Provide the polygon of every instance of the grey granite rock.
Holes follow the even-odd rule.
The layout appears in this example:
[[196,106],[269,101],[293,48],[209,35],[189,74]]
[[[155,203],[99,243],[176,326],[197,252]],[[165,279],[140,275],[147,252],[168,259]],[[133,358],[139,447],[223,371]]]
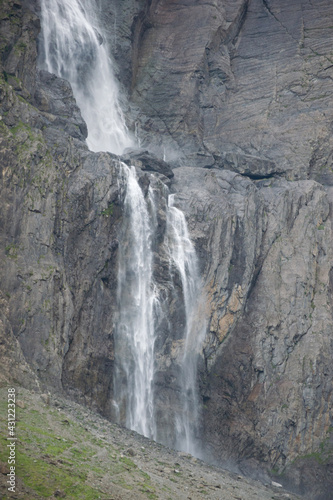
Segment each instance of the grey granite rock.
[[58,129],[62,129],[70,135],[78,139],[85,140],[88,134],[86,124],[82,118],[80,110],[76,104],[70,84],[65,80],[43,70],[39,70],[37,74],[36,90],[34,96],[33,101],[45,119],[44,126],[47,123]]
[[159,173],[168,178],[172,178],[174,176],[173,172],[168,163],[145,150],[130,150],[125,152],[122,156],[122,161],[129,165],[133,165],[139,168],[143,171],[150,171]]
[[200,4],[193,0],[182,3],[156,1],[146,4],[126,2],[123,15],[119,14],[115,2],[108,2],[108,11],[113,10],[113,21],[118,14],[124,23],[118,26],[116,41],[110,36],[110,48],[116,58],[121,54],[121,66],[127,70],[119,73],[125,92],[131,96],[132,115],[129,121],[138,134],[141,145],[171,161],[181,161],[183,165],[213,166],[215,160],[227,153],[256,157],[266,163],[269,173],[271,161],[291,179],[313,178],[325,184],[331,184],[331,139],[332,105],[330,100],[331,88],[331,31],[332,4],[329,0],[312,3],[306,0],[289,1],[239,0],[235,2],[221,0]]

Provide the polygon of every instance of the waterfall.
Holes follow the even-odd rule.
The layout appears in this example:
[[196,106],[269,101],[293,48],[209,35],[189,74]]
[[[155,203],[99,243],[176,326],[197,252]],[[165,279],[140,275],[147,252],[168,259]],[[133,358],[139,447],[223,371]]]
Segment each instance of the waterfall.
[[118,275],[118,289],[117,293],[119,313],[119,319],[115,336],[116,365],[114,398],[118,407],[125,408],[126,426],[148,437],[155,438],[153,390],[155,332],[154,327],[154,309],[158,307],[158,303],[153,280],[153,258],[151,249],[154,227],[153,201],[151,191],[148,191],[148,204],[145,199],[136,177],[135,168],[122,164],[122,181],[126,189],[124,204],[124,222],[119,241],[120,245]]
[[[198,317],[199,277],[197,259],[193,245],[190,240],[184,215],[174,204],[174,195],[170,195],[167,187],[153,173],[145,177],[145,187],[140,187],[135,168],[120,163],[118,185],[123,208],[123,223],[119,233],[117,298],[118,310],[114,331],[114,391],[112,404],[114,418],[128,427],[152,439],[157,439],[184,451],[197,454],[196,444],[200,417],[197,384],[197,363],[204,332]],[[96,151],[104,150],[119,154],[127,147],[132,145],[120,106],[118,88],[114,77],[106,43],[94,12],[92,0],[41,0],[41,13],[42,27],[40,49],[40,62],[45,69],[69,81],[88,128],[87,142],[90,149]],[[177,401],[174,409],[166,408],[166,414],[157,419],[156,390],[157,384],[155,376],[157,360],[168,356],[167,352],[174,339],[181,345],[176,362],[179,376],[168,394]],[[170,305],[177,302],[179,318],[174,323],[169,319]],[[154,252],[160,252],[164,275],[156,267]],[[164,372],[168,378],[167,368],[159,367],[160,373]],[[165,433],[161,428],[164,424],[168,427]]]
[[[168,282],[170,289],[174,290],[180,276],[181,300],[184,304],[184,330],[177,333],[182,339],[183,347],[177,362],[180,368],[180,377],[176,385],[181,387],[176,410],[172,410],[167,418],[168,422],[156,422],[155,407],[155,361],[156,357],[155,346],[157,338],[161,335],[160,326],[163,321],[163,316],[168,314],[169,295],[161,290],[162,284],[157,282],[154,277],[154,265],[153,248],[157,238],[158,223],[156,216],[156,203],[150,186],[145,197],[137,181],[135,168],[122,164],[120,185],[125,189],[124,202],[124,221],[119,240],[118,288],[117,294],[119,315],[115,335],[115,364],[114,407],[116,419],[130,428],[150,438],[160,440],[165,444],[174,446],[183,451],[198,455],[197,439],[199,418],[199,406],[197,384],[197,363],[204,330],[200,327],[201,323],[196,316],[198,308],[199,288],[200,283],[196,253],[188,234],[187,224],[183,213],[174,206],[174,195],[168,195],[168,189],[165,185],[159,192],[159,197],[165,198],[166,224],[163,244],[165,257],[168,262],[169,272]],[[160,431],[158,424],[169,427],[166,433]],[[171,324],[170,331],[175,327]]]
[[175,417],[175,444],[181,450],[199,456],[197,441],[198,429],[200,417],[197,382],[197,368],[199,353],[204,337],[205,330],[202,316],[200,316],[199,291],[199,285],[200,281],[197,258],[194,247],[190,239],[184,214],[174,206],[175,200],[173,194],[168,197],[167,226],[166,239],[170,257],[170,265],[175,267],[181,278],[183,297],[185,309],[185,326],[183,334],[184,344],[181,362],[181,377],[180,412]]
[[129,135],[121,108],[119,104],[119,92],[117,83],[113,74],[111,62],[106,41],[101,34],[101,30],[94,13],[92,0],[41,0],[41,18],[42,24],[40,50],[40,64],[42,68],[67,80],[71,83],[74,95],[88,128],[87,145],[93,151],[111,151],[116,154],[121,154],[126,147],[132,147],[133,143]]

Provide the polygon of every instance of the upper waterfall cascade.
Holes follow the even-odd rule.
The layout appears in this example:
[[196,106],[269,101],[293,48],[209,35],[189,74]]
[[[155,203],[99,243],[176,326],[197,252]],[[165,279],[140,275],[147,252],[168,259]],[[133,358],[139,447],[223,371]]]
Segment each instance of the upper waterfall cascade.
[[40,65],[48,71],[67,80],[71,83],[75,97],[87,124],[88,132],[87,144],[92,151],[110,151],[116,154],[122,154],[125,148],[133,146],[133,142],[129,135],[119,101],[120,97],[117,83],[115,79],[106,41],[102,34],[91,0],[41,0],[41,18],[42,22],[40,52]]
[[[202,328],[197,329],[201,321],[192,321],[198,308],[199,280],[197,260],[193,244],[190,240],[184,215],[175,205],[174,195],[170,195],[167,187],[152,174],[147,175],[150,183],[159,185],[154,191],[151,186],[144,190],[139,184],[135,168],[120,163],[118,183],[123,210],[123,223],[119,235],[117,304],[118,310],[114,328],[114,385],[112,406],[115,419],[132,429],[150,438],[160,441],[196,455],[195,436],[199,419],[199,407],[197,385],[197,363],[202,340]],[[41,58],[44,68],[66,79],[71,83],[73,91],[88,127],[88,146],[95,151],[104,150],[120,154],[127,147],[132,145],[119,103],[119,94],[105,42],[90,0],[42,0],[42,31]],[[156,355],[156,342],[162,338],[172,339],[176,332],[180,347],[176,362],[179,375],[174,392],[177,396],[176,410],[165,418],[169,430],[164,433],[156,406]],[[165,266],[164,288],[156,279],[156,268],[154,254],[159,244],[162,249]],[[176,327],[169,319],[169,304],[173,302],[181,303],[182,319]],[[158,210],[163,211],[164,223],[162,232],[158,220]]]

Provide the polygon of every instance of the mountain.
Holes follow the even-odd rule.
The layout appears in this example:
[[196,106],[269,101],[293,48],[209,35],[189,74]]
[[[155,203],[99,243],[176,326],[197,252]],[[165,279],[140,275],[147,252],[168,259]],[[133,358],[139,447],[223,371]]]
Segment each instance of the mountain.
[[122,107],[126,122],[139,144],[121,156],[106,152],[91,152],[86,145],[87,128],[68,81],[40,69],[37,60],[41,8],[36,0],[9,0],[0,4],[1,77],[0,84],[1,225],[0,318],[1,383],[65,395],[113,420],[117,358],[116,324],[119,318],[119,258],[131,246],[125,228],[126,215],[119,159],[136,167],[138,182],[146,200],[154,192],[156,223],[152,246],[154,283],[164,299],[155,348],[153,389],[158,440],[169,443],[173,427],[171,415],[177,414],[182,381],[182,332],[187,321],[184,284],[178,271],[171,271],[165,240],[167,233],[167,187],[185,216],[190,237],[196,252],[200,277],[200,297],[192,317],[206,331],[194,373],[198,379],[197,403],[200,408],[196,431],[201,457],[212,463],[232,467],[255,477],[271,478],[310,499],[331,499],[333,476],[332,451],[332,211],[332,30],[333,6],[329,0],[274,0],[213,0],[205,3],[192,0],[100,1],[100,43],[110,47],[116,77],[120,83]]

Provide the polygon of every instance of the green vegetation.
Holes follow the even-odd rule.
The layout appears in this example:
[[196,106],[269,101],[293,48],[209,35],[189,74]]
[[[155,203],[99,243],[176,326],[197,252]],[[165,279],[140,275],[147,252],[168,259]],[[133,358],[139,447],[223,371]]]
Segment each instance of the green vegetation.
[[26,43],[21,40],[15,45],[15,48],[16,50],[21,52],[22,51],[27,47]]
[[107,208],[102,211],[101,214],[103,216],[104,216],[108,217],[113,215],[113,203],[110,203]]
[[[17,429],[21,443],[17,447],[17,462],[19,466],[19,474],[25,485],[44,498],[52,495],[57,489],[61,489],[68,498],[94,500],[100,497],[100,492],[86,484],[87,470],[79,466],[73,467],[76,463],[68,459],[60,461],[60,468],[53,459],[67,456],[66,452],[73,446],[74,441],[60,438],[51,430],[45,430],[48,423],[46,416],[41,414],[36,410],[22,410]],[[0,453],[0,459],[6,463],[6,446],[3,446]],[[2,445],[6,444],[6,437],[1,437]],[[6,408],[1,408],[1,413],[4,414]],[[84,455],[85,451],[80,456]]]
[[137,467],[135,463],[130,459],[126,457],[122,457],[118,460],[126,465],[131,468],[135,468]]
[[16,244],[12,243],[9,243],[5,248],[5,255],[10,258],[16,260],[18,256],[18,252],[19,248]]
[[10,132],[15,136],[19,133],[23,131],[26,131],[28,134],[30,139],[34,139],[34,138],[31,127],[27,124],[22,122],[23,121],[19,121],[17,125],[11,128],[10,127]]
[[331,435],[333,428],[329,427],[326,434],[326,438],[319,444],[319,448],[315,451],[311,453],[303,455],[298,456],[294,462],[301,460],[315,460],[318,464],[323,465],[331,463],[333,456],[332,438]]
[[[115,489],[126,498],[126,491],[140,491],[147,499],[158,500],[155,488],[151,481],[149,474],[139,469],[135,462],[102,438],[75,421],[59,410],[36,401],[28,401],[22,395],[25,403],[24,408],[16,407],[17,424],[15,432],[18,439],[16,450],[17,476],[29,493],[24,498],[50,498],[56,491],[60,491],[64,498],[86,500],[109,499]],[[6,389],[0,389],[0,459],[2,463],[7,463],[7,434],[5,417],[7,410]],[[80,417],[81,413],[77,412],[76,419]],[[3,500],[11,498],[4,496]],[[18,398],[22,398],[21,393]]]
[[39,459],[33,459],[28,455],[18,451],[17,460],[20,465],[20,473],[24,478],[25,484],[41,495],[45,497],[51,496],[60,486],[61,490],[70,498],[91,500],[95,500],[99,496],[99,492],[87,485],[83,483],[87,476],[72,468],[66,470],[60,469],[48,464],[44,461]]
[[144,483],[142,483],[139,488],[139,491],[143,492],[141,493],[146,493],[147,498],[151,499],[152,500],[158,499],[158,497],[155,492],[155,488],[153,488],[150,484]]

